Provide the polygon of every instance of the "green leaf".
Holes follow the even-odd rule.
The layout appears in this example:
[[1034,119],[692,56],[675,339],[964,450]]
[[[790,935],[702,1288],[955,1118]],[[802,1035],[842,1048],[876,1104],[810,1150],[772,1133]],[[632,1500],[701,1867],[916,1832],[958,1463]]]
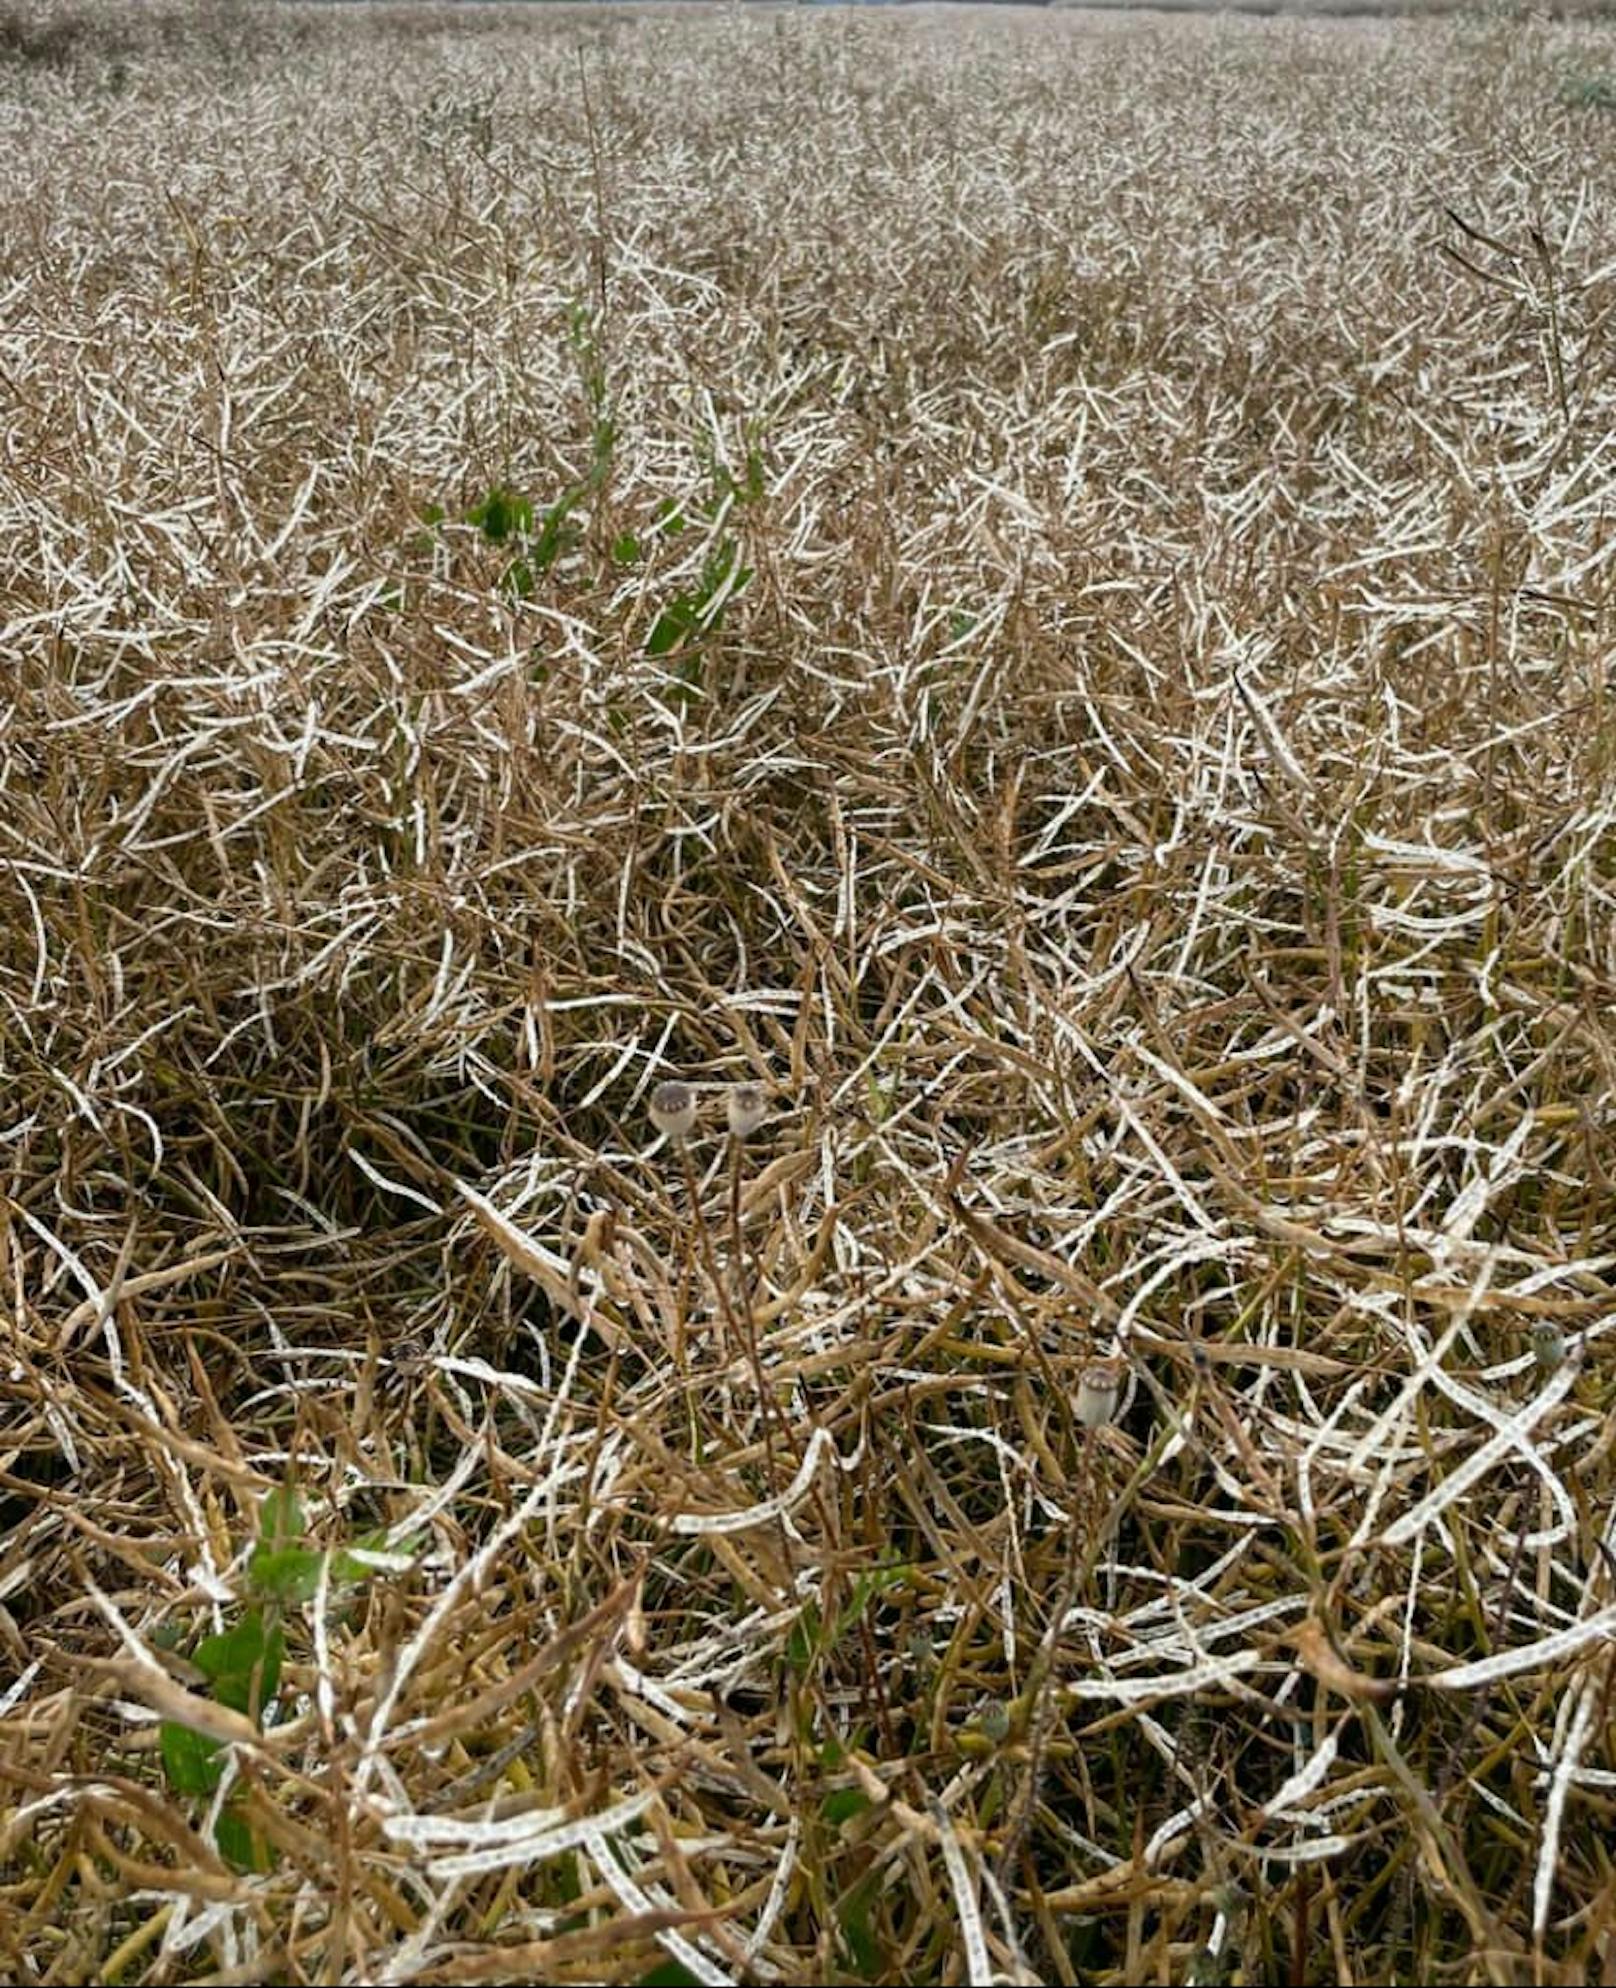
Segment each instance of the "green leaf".
[[698,606],[703,618],[717,618],[729,601],[742,592],[752,576],[753,569],[739,565],[740,550],[733,540],[724,539],[711,553],[704,565],[698,599]]
[[885,1592],[903,1583],[911,1571],[907,1563],[895,1560],[882,1562],[857,1574],[851,1585],[850,1599],[838,1618],[838,1637],[857,1625],[872,1602]]
[[278,1623],[266,1631],[262,1611],[250,1608],[235,1628],[203,1640],[192,1659],[211,1681],[216,1701],[257,1719],[276,1696],[284,1650],[284,1635]]
[[670,1958],[659,1963],[638,1979],[638,1988],[696,1988],[697,1979],[682,1963]]
[[[319,1555],[303,1547],[307,1525],[299,1497],[291,1486],[282,1486],[267,1495],[258,1510],[259,1540],[248,1562],[248,1580],[254,1591],[284,1604],[295,1604],[309,1598],[318,1580]],[[256,1613],[241,1624],[256,1619]]]
[[662,609],[647,638],[646,653],[652,656],[665,655],[682,644],[699,625],[700,613],[696,598],[682,592]]
[[260,1547],[252,1554],[248,1571],[250,1584],[255,1592],[286,1607],[297,1606],[311,1599],[317,1590],[324,1555],[320,1551],[304,1547],[292,1547],[270,1552]]
[[174,1721],[165,1720],[160,1723],[160,1752],[166,1779],[173,1792],[184,1796],[207,1797],[217,1788],[223,1769],[218,1743]]
[[538,536],[530,548],[532,561],[539,570],[548,570],[558,556],[572,549],[578,542],[580,534],[576,528],[568,523],[569,515],[582,493],[577,488],[570,488],[562,494],[546,513]]
[[[652,657],[666,655],[717,629],[730,601],[742,591],[752,576],[752,568],[735,568],[739,548],[726,539],[705,563],[697,590],[678,593],[659,613],[646,640],[646,653]],[[690,669],[679,672],[683,690],[675,690],[667,701],[685,705],[700,689],[700,669]]]
[[473,507],[466,515],[467,522],[481,530],[485,538],[492,544],[505,544],[509,539],[527,536],[532,531],[533,513],[531,502],[503,486],[494,486],[480,504]]
[[844,1945],[857,1976],[864,1981],[874,1981],[882,1974],[881,1954],[870,1925],[870,1907],[881,1881],[879,1872],[871,1872],[863,1878],[837,1903],[838,1924]]
[[592,462],[587,481],[590,493],[597,493],[605,484],[609,475],[616,438],[615,424],[609,419],[600,417],[595,423],[592,440]]
[[1616,110],[1616,78],[1590,76],[1569,81],[1561,90],[1561,101],[1574,108],[1598,110]]
[[704,685],[705,667],[699,651],[691,650],[679,657],[672,665],[672,678],[661,699],[668,708],[682,714],[693,703],[701,700],[705,696]]
[[626,533],[613,540],[610,555],[615,564],[626,565],[638,562],[642,556],[640,541],[634,534]]
[[259,1542],[265,1549],[274,1550],[297,1544],[305,1537],[306,1527],[300,1501],[294,1488],[284,1485],[268,1494],[259,1507]]
[[[278,1623],[266,1628],[262,1611],[254,1607],[231,1629],[202,1640],[191,1659],[209,1681],[215,1701],[260,1721],[278,1689],[284,1651],[284,1637]],[[160,1753],[168,1783],[177,1793],[199,1797],[211,1794],[218,1786],[223,1767],[220,1743],[173,1720],[160,1723]]]
[[526,558],[518,557],[509,563],[501,576],[500,585],[503,592],[515,599],[528,599],[534,594],[536,583],[532,565]]
[[821,1812],[825,1819],[835,1825],[839,1826],[869,1809],[871,1805],[870,1797],[859,1788],[847,1788],[833,1791],[825,1796],[821,1805]]
[[806,1674],[819,1651],[822,1626],[818,1608],[811,1602],[804,1605],[787,1638],[785,1652],[789,1665],[800,1674]]
[[215,1834],[217,1846],[224,1857],[234,1868],[243,1873],[264,1873],[274,1868],[277,1858],[273,1846],[258,1832],[254,1831],[240,1810],[234,1804],[228,1804],[220,1815]]
[[678,593],[659,613],[646,640],[646,653],[652,656],[665,655],[718,626],[730,600],[741,592],[752,576],[752,568],[738,567],[739,550],[733,541],[724,539],[705,563],[697,589]]

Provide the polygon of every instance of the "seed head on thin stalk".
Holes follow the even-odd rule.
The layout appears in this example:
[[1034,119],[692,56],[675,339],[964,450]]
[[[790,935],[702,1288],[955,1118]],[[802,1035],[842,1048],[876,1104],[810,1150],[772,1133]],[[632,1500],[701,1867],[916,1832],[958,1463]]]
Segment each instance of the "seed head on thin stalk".
[[739,1283],[741,1308],[750,1323],[751,1299],[740,1217],[742,1150],[745,1141],[761,1127],[768,1115],[769,1098],[765,1086],[754,1082],[741,1082],[729,1086],[726,1097],[726,1113],[730,1136],[730,1197],[729,1214],[735,1273]]
[[[763,1085],[753,1082],[731,1084],[726,1094],[726,1113],[730,1136],[729,1224],[732,1259],[738,1287],[736,1314],[757,1390],[761,1422],[772,1485],[774,1474],[774,1459],[772,1425],[779,1408],[770,1395],[761,1358],[753,1309],[753,1281],[748,1272],[741,1218],[741,1184],[742,1152],[745,1141],[761,1127],[768,1115],[768,1093]],[[781,1416],[788,1444],[792,1447],[789,1427]]]
[[1531,1340],[1534,1359],[1540,1374],[1547,1376],[1557,1371],[1567,1358],[1568,1348],[1564,1334],[1552,1320],[1544,1319],[1532,1327]]
[[[655,1085],[648,1102],[648,1113],[654,1129],[676,1147],[683,1167],[693,1218],[700,1225],[700,1210],[688,1142],[697,1122],[697,1101],[693,1086],[671,1078]],[[683,1373],[685,1363],[684,1316],[686,1274],[689,1267],[688,1249],[674,1298],[674,1357],[677,1368]]]
[[694,1130],[697,1116],[696,1097],[692,1087],[675,1079],[659,1083],[652,1092],[649,1102],[649,1114],[656,1130],[669,1139],[682,1144]]
[[1081,1372],[1074,1408],[1077,1422],[1086,1429],[1096,1429],[1110,1423],[1116,1412],[1120,1398],[1124,1373],[1123,1363],[1115,1358],[1090,1361]]
[[1090,1503],[1093,1483],[1093,1453],[1101,1430],[1115,1418],[1128,1370],[1121,1357],[1090,1357],[1080,1371],[1076,1392],[1070,1403],[1070,1430],[1075,1441],[1079,1428],[1083,1433],[1069,1492],[1073,1508],[1064,1568],[1047,1628],[1035,1652],[1020,1702],[1026,1730],[1028,1761],[1024,1795],[1010,1808],[1000,1853],[1000,1881],[1009,1883],[1039,1799],[1046,1762],[1046,1747],[1055,1711],[1055,1696],[1050,1687],[1050,1677],[1064,1624],[1085,1576],[1085,1556],[1094,1538],[1093,1524],[1085,1526],[1080,1515]]
[[697,1088],[680,1080],[666,1080],[655,1087],[649,1101],[649,1112],[654,1126],[676,1147],[683,1172],[695,1246],[712,1284],[717,1303],[732,1339],[739,1336],[725,1284],[721,1275],[703,1207],[689,1143],[698,1121]]
[[731,1086],[727,1095],[727,1116],[730,1133],[736,1141],[744,1141],[760,1128],[768,1114],[767,1094],[761,1085],[753,1083],[742,1083]]

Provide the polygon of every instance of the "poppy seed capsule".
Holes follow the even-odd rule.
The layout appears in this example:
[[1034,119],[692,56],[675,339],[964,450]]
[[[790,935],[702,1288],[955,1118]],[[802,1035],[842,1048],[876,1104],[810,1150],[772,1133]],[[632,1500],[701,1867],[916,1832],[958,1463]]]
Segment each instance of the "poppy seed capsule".
[[1098,1360],[1087,1365],[1080,1375],[1075,1407],[1076,1419],[1085,1428],[1093,1429],[1109,1423],[1115,1415],[1121,1392],[1123,1373],[1121,1363],[1114,1360]]
[[697,1115],[695,1094],[689,1085],[675,1081],[666,1081],[655,1087],[649,1101],[649,1114],[657,1131],[675,1141],[684,1140],[694,1129]]
[[727,1098],[727,1110],[729,1130],[736,1139],[743,1140],[759,1129],[767,1115],[767,1099],[762,1086],[754,1083],[743,1083],[731,1086]]

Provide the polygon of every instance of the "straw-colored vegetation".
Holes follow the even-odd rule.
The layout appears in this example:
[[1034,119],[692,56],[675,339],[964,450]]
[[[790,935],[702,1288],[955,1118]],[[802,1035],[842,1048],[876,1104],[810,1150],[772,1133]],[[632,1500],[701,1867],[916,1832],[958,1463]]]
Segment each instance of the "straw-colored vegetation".
[[1524,18],[1387,26],[999,14],[117,9],[10,12],[0,33],[0,626],[0,1265],[0,1976],[19,1981],[1586,1981],[1614,1970],[1616,1252],[1612,373],[1616,38]]

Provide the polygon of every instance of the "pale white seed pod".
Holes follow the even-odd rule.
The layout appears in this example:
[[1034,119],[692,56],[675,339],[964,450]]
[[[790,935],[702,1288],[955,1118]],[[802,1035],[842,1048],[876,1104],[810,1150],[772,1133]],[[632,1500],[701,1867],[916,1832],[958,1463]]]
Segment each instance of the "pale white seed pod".
[[1123,1362],[1113,1359],[1091,1361],[1081,1372],[1074,1410],[1078,1421],[1085,1428],[1094,1429],[1109,1423],[1114,1417],[1120,1400],[1124,1375]]
[[767,1096],[762,1086],[754,1083],[739,1083],[730,1087],[727,1094],[727,1112],[729,1131],[738,1140],[745,1140],[760,1128],[768,1114]]
[[649,1115],[657,1131],[672,1140],[680,1141],[688,1137],[695,1128],[697,1113],[696,1095],[689,1085],[670,1080],[655,1086],[649,1101]]

